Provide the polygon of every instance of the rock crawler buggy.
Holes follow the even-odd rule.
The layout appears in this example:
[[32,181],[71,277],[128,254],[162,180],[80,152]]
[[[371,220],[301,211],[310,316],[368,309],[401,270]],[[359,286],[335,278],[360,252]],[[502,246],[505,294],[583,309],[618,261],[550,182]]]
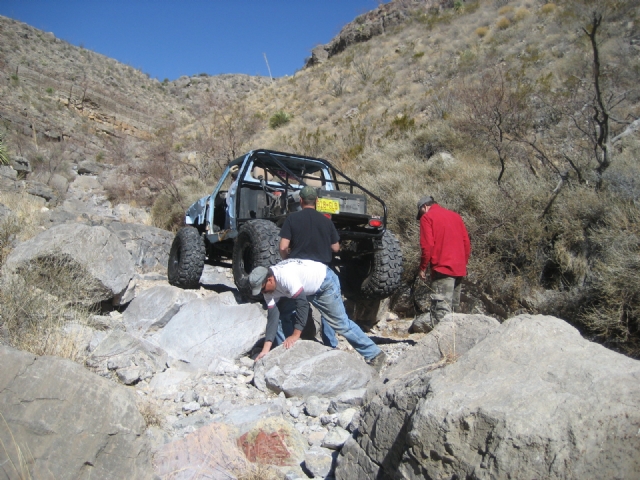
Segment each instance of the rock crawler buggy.
[[299,192],[305,184],[317,188],[318,194],[317,209],[332,220],[340,236],[340,251],[334,257],[332,264],[340,279],[344,295],[352,300],[381,299],[390,296],[400,284],[402,271],[402,257],[398,241],[387,229],[387,207],[382,200],[336,169],[327,160],[299,155],[266,150],[254,150],[229,163],[211,195],[202,198],[188,208],[185,220],[186,226],[178,231],[171,247],[168,270],[169,283],[182,288],[197,288],[205,263],[228,266],[231,259],[235,284],[243,295],[250,297],[249,274],[257,266],[270,266],[280,261],[279,248],[279,230],[287,215],[300,209]]

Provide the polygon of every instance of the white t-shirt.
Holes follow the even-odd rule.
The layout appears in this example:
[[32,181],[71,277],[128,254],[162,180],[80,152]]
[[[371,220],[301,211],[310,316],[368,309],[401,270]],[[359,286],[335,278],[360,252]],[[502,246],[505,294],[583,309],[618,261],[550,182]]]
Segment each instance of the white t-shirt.
[[270,267],[274,274],[277,286],[273,292],[264,294],[264,298],[268,308],[272,308],[278,301],[281,297],[295,298],[303,292],[306,295],[311,295],[316,293],[322,284],[327,274],[327,267],[323,264],[312,260],[294,259],[288,259]]

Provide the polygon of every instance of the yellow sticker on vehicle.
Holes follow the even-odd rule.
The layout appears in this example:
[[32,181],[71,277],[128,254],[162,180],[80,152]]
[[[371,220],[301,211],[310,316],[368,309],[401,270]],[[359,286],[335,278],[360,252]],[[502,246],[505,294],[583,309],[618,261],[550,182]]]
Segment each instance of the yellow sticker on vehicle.
[[316,204],[316,210],[323,213],[338,214],[340,213],[340,206],[338,200],[333,200],[326,198],[318,198]]

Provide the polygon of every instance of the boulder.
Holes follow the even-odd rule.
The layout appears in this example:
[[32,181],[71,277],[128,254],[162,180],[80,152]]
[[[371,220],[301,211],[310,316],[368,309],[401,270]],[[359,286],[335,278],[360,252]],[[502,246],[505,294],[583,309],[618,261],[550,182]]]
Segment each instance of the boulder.
[[337,452],[329,449],[318,446],[314,446],[305,453],[303,469],[310,474],[312,478],[325,478],[331,474],[335,464],[335,460],[337,456]]
[[18,175],[22,178],[27,177],[25,176],[33,171],[29,160],[21,156],[13,156],[11,159],[11,166],[17,173],[18,171]]
[[367,365],[361,357],[341,351],[335,350],[313,341],[298,340],[290,349],[279,347],[273,350],[256,364],[254,368],[255,375],[254,380],[256,387],[265,392],[272,391],[276,393],[284,392],[286,396],[308,397],[314,395],[320,397],[331,397],[347,390],[357,389],[366,386],[376,371]]
[[237,290],[232,276],[227,276],[228,269],[206,265],[205,264],[200,280],[200,284],[209,287],[225,287],[230,290]]
[[17,178],[17,171],[12,168],[11,166],[1,165],[0,166],[0,177],[11,180],[16,180]]
[[264,419],[259,419],[248,431],[237,438],[237,444],[250,462],[278,466],[288,466],[299,465],[304,459],[304,452],[308,444],[305,438],[294,428],[293,424],[282,417],[271,417]]
[[77,173],[80,175],[98,175],[106,169],[112,169],[113,167],[112,165],[101,163],[95,161],[89,160],[83,160],[78,165]]
[[110,222],[104,226],[115,234],[131,255],[135,263],[136,269],[141,273],[146,273],[152,271],[161,271],[166,274],[168,264],[168,259],[172,241],[174,236],[171,232],[150,226],[133,223]]
[[148,379],[157,373],[162,372],[166,369],[167,355],[162,349],[145,340],[137,338],[121,330],[113,330],[95,347],[86,361],[87,366],[94,369],[98,373],[104,376],[109,376],[109,372],[115,372],[117,377],[122,383],[132,384],[144,379]]
[[133,299],[123,314],[123,322],[127,331],[132,334],[138,336],[154,333],[165,326],[177,313],[184,304],[198,297],[194,292],[188,291],[169,285],[158,285],[142,291],[137,297]]
[[264,334],[266,325],[266,319],[256,304],[246,304],[234,306],[218,304],[215,298],[209,297],[194,300],[184,305],[163,329],[149,338],[175,359],[190,363],[195,367],[207,369],[217,366],[221,357],[232,361],[249,352]]
[[58,199],[57,195],[53,188],[43,183],[35,181],[27,181],[25,184],[25,188],[26,192],[36,197],[40,197],[50,204],[56,205]]
[[[575,328],[554,317],[520,315],[489,331],[484,339],[464,353],[457,348],[455,356],[445,359],[452,346],[449,340],[445,345],[440,367],[431,368],[426,361],[421,369],[389,381],[390,387],[380,389],[365,407],[358,440],[349,439],[343,448],[336,472],[337,479],[379,478],[392,475],[396,478],[633,478],[640,469],[640,435],[640,363],[583,339]],[[425,339],[441,331],[442,322]],[[389,369],[386,373],[391,379],[393,373]]]
[[7,478],[128,478],[151,479],[153,475],[149,446],[144,435],[145,423],[137,408],[135,397],[132,391],[91,373],[77,363],[54,357],[39,357],[0,345],[0,401],[2,417],[0,424],[0,440],[4,448],[0,448],[0,465]]
[[134,263],[130,255],[116,236],[103,227],[91,227],[81,224],[62,224],[53,227],[30,239],[17,245],[7,258],[3,270],[12,273],[30,269],[38,269],[50,270],[52,265],[63,266],[79,278],[78,290],[83,292],[93,301],[103,301],[110,300],[124,291],[134,275]]

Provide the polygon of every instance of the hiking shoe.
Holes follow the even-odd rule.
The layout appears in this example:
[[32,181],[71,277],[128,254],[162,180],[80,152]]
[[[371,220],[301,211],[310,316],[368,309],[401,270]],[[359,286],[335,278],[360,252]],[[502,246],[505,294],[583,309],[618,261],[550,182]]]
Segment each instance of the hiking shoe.
[[370,366],[376,370],[379,373],[382,368],[386,363],[387,359],[387,355],[383,352],[382,352],[368,362]]

